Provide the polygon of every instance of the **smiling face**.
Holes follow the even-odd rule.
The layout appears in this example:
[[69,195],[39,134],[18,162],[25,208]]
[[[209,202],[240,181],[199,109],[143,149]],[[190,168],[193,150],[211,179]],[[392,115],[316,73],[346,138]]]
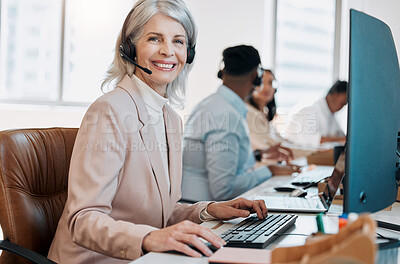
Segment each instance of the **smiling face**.
[[271,72],[267,71],[265,71],[263,77],[263,83],[253,94],[253,99],[263,104],[262,107],[263,107],[273,99],[276,90],[273,87],[273,82],[275,78]]
[[136,67],[134,74],[158,93],[163,96],[164,96],[167,85],[175,80],[185,65],[187,56],[186,35],[185,30],[181,24],[175,20],[167,16],[160,14],[156,14],[145,24],[142,36],[139,39],[136,45],[136,53],[137,63],[142,66],[151,70],[152,74],[148,74]]

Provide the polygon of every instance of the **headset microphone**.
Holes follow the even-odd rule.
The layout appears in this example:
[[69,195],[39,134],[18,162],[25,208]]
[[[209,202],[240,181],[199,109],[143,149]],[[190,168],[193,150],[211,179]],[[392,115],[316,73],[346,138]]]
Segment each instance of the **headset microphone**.
[[151,73],[152,75],[152,71],[147,68],[143,67],[139,65],[130,58],[124,51],[124,49],[122,45],[120,45],[120,49],[119,49],[121,57],[126,60],[128,61],[142,70],[146,73],[150,75]]

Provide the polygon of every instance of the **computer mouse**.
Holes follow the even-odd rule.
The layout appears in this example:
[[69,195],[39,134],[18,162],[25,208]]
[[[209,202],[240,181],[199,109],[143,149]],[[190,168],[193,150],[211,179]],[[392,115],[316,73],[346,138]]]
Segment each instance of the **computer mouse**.
[[297,187],[293,185],[285,185],[281,186],[278,186],[274,187],[275,190],[281,192],[291,192],[297,189],[299,187]]
[[[209,242],[206,242],[205,244],[214,254],[218,249],[220,249],[214,246]],[[181,255],[185,255],[185,256],[187,255],[183,253],[175,250],[168,250],[170,251],[166,251],[166,253],[171,253]],[[198,248],[192,245],[188,244],[189,247],[199,253],[203,256],[205,256]]]
[[289,196],[294,197],[305,197],[307,195],[307,191],[301,188],[298,188],[294,190],[289,194]]

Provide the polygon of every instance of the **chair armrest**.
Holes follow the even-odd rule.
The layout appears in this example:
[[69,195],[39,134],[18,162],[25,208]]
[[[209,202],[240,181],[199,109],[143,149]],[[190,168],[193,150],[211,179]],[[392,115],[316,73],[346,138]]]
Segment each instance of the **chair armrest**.
[[0,249],[3,250],[8,251],[23,257],[37,264],[58,264],[51,260],[31,250],[18,245],[11,242],[7,239],[3,240],[0,240]]

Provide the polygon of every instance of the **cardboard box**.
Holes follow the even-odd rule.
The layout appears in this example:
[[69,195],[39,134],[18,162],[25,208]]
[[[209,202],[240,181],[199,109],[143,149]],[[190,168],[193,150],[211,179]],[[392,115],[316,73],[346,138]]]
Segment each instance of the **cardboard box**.
[[323,165],[334,166],[334,160],[333,149],[329,149],[329,150],[322,151],[318,151],[311,154],[312,155],[307,156],[307,161],[309,165],[313,164],[318,165]]
[[[342,192],[343,194],[343,184],[341,183],[338,190],[339,193],[336,194],[334,200],[332,202],[333,204],[342,205],[343,205],[344,194],[343,196]],[[317,186],[318,188],[318,193],[322,193],[324,191],[327,184],[327,180],[323,182],[319,182]]]
[[400,201],[400,186],[398,189],[397,197],[397,201]]

